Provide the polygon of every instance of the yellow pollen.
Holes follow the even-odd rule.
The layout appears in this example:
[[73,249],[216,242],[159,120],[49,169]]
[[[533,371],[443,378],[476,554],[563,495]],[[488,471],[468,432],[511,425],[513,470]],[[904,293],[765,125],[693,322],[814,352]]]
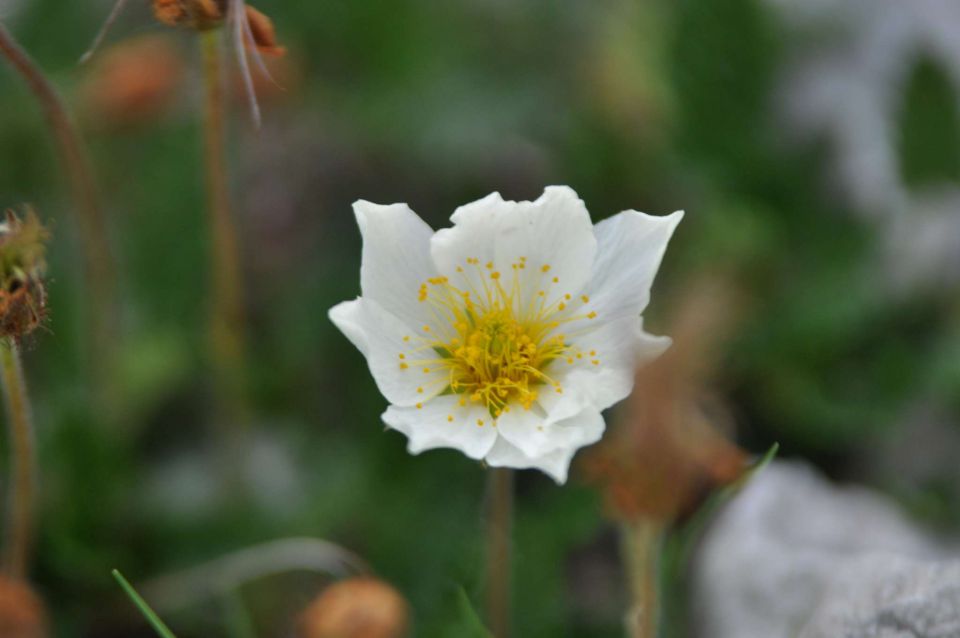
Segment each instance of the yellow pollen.
[[594,319],[597,315],[598,314],[594,311],[592,311],[586,316],[590,319]]
[[448,415],[447,417],[447,421],[449,422],[453,422],[454,418],[453,415]]
[[401,362],[399,365],[400,369],[405,370],[409,368],[408,364],[404,362]]
[[404,336],[403,339],[404,342],[408,342],[410,341],[410,337],[408,336]]
[[583,302],[583,303],[587,303],[591,300],[590,299],[588,295],[582,295],[581,298]]
[[416,393],[423,393],[423,389],[422,387],[418,387],[416,391],[418,392]]
[[547,264],[544,264],[541,269],[543,273],[549,272],[551,268],[551,266]]
[[[560,317],[555,313],[566,306],[545,301],[546,291],[537,289],[522,291],[522,279],[515,277],[505,281],[499,271],[492,271],[489,278],[495,281],[491,286],[486,278],[465,280],[466,290],[442,276],[429,279],[430,294],[426,301],[430,306],[433,317],[432,324],[423,326],[424,335],[418,337],[416,364],[426,373],[434,372],[445,386],[443,391],[459,395],[458,402],[461,407],[473,403],[482,405],[494,420],[515,405],[529,411],[537,401],[539,387],[547,384],[560,388],[552,378],[551,365],[571,359],[577,351],[560,331],[565,324],[584,320],[584,316]],[[467,263],[475,266],[478,262],[476,258],[468,258]]]
[[600,361],[595,359],[590,362],[594,365],[599,365]]
[[423,405],[422,403],[417,403],[416,406],[417,409],[422,409]]
[[589,354],[591,357],[596,356],[596,352],[595,350],[591,350],[589,353]]
[[482,427],[484,425],[484,421],[481,419],[477,419],[477,425]]
[[402,359],[406,359],[405,354],[401,353],[400,355],[399,353],[399,358]]

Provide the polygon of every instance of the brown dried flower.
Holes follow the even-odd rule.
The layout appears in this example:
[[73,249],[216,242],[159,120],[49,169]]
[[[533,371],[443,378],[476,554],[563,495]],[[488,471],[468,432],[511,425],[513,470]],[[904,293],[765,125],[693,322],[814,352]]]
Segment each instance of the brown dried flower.
[[669,325],[675,343],[663,356],[637,372],[634,391],[618,424],[584,463],[588,479],[601,485],[609,514],[615,519],[629,521],[644,518],[668,523],[692,511],[703,496],[716,487],[734,482],[746,468],[747,456],[714,428],[715,415],[707,415],[704,405],[715,364],[716,348],[730,319],[731,295],[728,287],[713,279],[705,279],[688,287],[687,292],[677,305]]
[[33,211],[29,209],[23,222],[12,210],[7,210],[5,220],[0,225],[0,336],[18,338],[26,335],[39,326],[45,316],[46,306],[46,293],[44,284],[45,264],[45,243],[50,236]]
[[326,588],[301,615],[298,630],[298,638],[400,638],[407,635],[409,623],[409,610],[406,601],[393,587],[382,581],[369,577],[355,577],[338,582]]
[[45,638],[48,634],[44,608],[40,600],[27,584],[0,576],[0,636],[7,638]]

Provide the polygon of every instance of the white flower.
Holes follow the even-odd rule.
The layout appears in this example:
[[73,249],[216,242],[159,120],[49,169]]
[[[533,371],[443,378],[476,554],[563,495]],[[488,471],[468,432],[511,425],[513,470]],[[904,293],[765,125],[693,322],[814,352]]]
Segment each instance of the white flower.
[[651,284],[669,239],[683,212],[660,218],[629,210],[593,226],[584,204],[569,187],[549,187],[536,202],[505,202],[497,192],[457,209],[451,218],[455,226],[435,232],[405,204],[382,206],[359,200],[354,207],[362,236],[361,297],[332,307],[329,317],[365,356],[379,389],[391,404],[383,415],[384,423],[408,436],[410,453],[447,446],[493,466],[541,469],[563,484],[575,450],[599,440],[606,426],[600,412],[629,395],[636,365],[659,355],[671,341],[644,333],[640,315],[648,303]]

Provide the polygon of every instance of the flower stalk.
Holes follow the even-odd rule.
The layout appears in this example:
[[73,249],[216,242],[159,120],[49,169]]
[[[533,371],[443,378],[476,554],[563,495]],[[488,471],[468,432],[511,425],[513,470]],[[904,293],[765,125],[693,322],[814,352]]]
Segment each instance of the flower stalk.
[[238,238],[230,207],[225,155],[225,96],[219,28],[200,31],[205,90],[204,123],[204,151],[206,180],[212,249],[211,259],[212,301],[210,320],[210,332],[213,366],[215,371],[216,397],[220,419],[235,426],[245,421],[242,380],[244,350],[242,290]]
[[492,635],[498,638],[506,638],[510,635],[511,555],[511,547],[513,512],[513,470],[508,468],[490,468],[488,472],[489,497],[487,561],[487,622]]
[[640,518],[621,524],[621,543],[630,595],[630,606],[625,617],[625,627],[630,638],[655,638],[658,634],[660,606],[660,583],[659,578],[660,558],[664,529],[664,523],[648,518]]
[[34,441],[32,418],[17,345],[14,337],[7,336],[0,339],[0,376],[6,401],[10,437],[12,478],[10,482],[8,533],[6,542],[4,562],[6,572],[11,578],[23,579],[26,573],[32,540],[33,512],[36,489],[35,479],[36,475]]
[[89,318],[92,336],[88,352],[93,353],[94,378],[97,382],[98,399],[103,400],[107,394],[105,363],[110,361],[113,327],[111,319],[116,317],[115,307],[113,267],[105,217],[91,167],[80,137],[60,97],[32,58],[14,39],[7,29],[0,22],[0,53],[22,77],[42,108],[68,178],[70,189],[78,214],[78,224],[81,237],[87,291],[90,298]]

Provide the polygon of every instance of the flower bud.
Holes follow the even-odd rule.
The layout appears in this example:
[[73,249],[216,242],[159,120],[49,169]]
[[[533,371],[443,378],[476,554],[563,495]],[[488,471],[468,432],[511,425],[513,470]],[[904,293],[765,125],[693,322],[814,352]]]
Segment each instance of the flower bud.
[[25,583],[0,576],[0,636],[12,638],[44,638],[48,635],[43,604],[33,591]]
[[393,587],[382,581],[368,577],[358,577],[344,580],[331,585],[318,595],[302,614],[299,623],[298,638],[400,638],[408,634],[409,610],[406,601]]

